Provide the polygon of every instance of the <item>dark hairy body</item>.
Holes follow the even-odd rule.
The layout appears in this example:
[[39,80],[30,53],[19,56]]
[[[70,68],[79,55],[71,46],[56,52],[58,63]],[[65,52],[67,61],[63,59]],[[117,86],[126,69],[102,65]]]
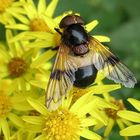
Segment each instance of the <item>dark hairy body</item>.
[[[64,30],[64,32],[62,36],[62,41],[66,46],[70,47],[73,52],[75,56],[82,56],[89,52],[88,44],[89,42],[89,36],[83,27],[84,26],[82,26],[78,24],[73,24],[69,26]],[[86,65],[86,63],[84,67],[77,68],[79,69],[75,72],[75,78],[74,85],[78,87],[86,87],[93,83],[96,78],[97,72],[97,70],[94,65]]]

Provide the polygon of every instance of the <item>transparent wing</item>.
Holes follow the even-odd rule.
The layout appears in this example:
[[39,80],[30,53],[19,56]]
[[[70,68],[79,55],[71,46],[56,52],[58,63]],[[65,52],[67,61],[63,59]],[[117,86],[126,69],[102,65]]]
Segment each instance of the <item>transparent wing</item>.
[[93,63],[98,70],[100,70],[102,69],[104,73],[107,78],[113,80],[114,82],[123,84],[126,87],[132,88],[137,82],[137,81],[132,72],[123,64],[120,61],[114,54],[109,51],[109,49],[104,46],[96,39],[92,37],[91,39],[90,46],[89,45],[91,52],[92,50],[93,56]]
[[56,58],[55,63],[53,69],[51,73],[50,79],[47,87],[46,96],[46,105],[48,109],[53,110],[57,109],[60,106],[61,102],[62,99],[71,88],[75,79],[75,75],[74,74],[77,69],[77,67],[73,59],[70,55],[70,51],[68,47],[62,44],[59,48]]

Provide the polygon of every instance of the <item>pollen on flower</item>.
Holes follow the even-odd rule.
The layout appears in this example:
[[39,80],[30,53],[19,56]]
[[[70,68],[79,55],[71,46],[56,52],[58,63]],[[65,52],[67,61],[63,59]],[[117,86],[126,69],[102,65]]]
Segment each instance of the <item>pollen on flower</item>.
[[26,62],[24,61],[26,60],[22,60],[24,59],[17,57],[13,57],[15,58],[12,58],[10,62],[8,64],[8,68],[10,75],[10,76],[14,77],[18,77],[21,76],[24,72],[25,74],[25,70],[26,71],[28,66]]
[[50,113],[50,116],[49,114],[47,118],[46,116],[46,120],[45,124],[44,129],[43,129],[46,135],[46,139],[49,140],[71,140],[75,139],[79,137],[77,133],[80,131],[80,120],[76,115],[69,112],[68,110],[61,109]]
[[86,93],[88,92],[88,89],[83,89],[82,87],[82,89],[75,87],[73,89],[73,94],[72,103],[70,104],[74,104],[76,101],[77,100]]
[[0,91],[0,118],[2,118],[6,116],[10,111],[11,109],[11,105],[12,105],[7,95],[4,94],[3,91]]
[[10,6],[11,6],[11,4],[16,0],[0,0],[0,13],[3,13],[6,9],[7,8]]
[[59,46],[60,45],[61,37],[57,32],[56,34],[55,32],[54,37],[55,46]]
[[50,29],[43,19],[37,18],[35,18],[31,21],[30,26],[31,31],[38,31],[47,32],[51,32]]
[[125,108],[125,107],[122,101],[123,100],[116,100],[111,102],[116,105],[118,108],[118,110],[115,110],[110,108],[106,108],[105,111],[109,118],[110,117],[113,119],[117,119],[118,118],[117,113],[118,111],[126,109]]

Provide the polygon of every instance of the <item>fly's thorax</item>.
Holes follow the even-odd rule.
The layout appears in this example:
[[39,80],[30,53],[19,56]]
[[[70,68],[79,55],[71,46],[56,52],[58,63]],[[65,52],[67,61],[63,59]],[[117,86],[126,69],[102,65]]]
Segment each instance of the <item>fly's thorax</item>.
[[73,24],[65,28],[62,36],[62,42],[67,46],[72,49],[73,52],[77,55],[81,55],[87,53],[89,49],[88,48],[89,36],[83,26],[82,26],[78,24]]

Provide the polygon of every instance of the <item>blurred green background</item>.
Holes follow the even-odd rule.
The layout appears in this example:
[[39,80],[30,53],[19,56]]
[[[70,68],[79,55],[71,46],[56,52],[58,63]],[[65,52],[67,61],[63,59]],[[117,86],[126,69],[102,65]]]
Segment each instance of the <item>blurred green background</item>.
[[[121,98],[124,100],[125,104],[128,108],[129,109],[133,110],[134,108],[125,100],[130,97],[133,98],[140,99],[140,1],[136,0],[76,0],[60,0],[56,10],[55,15],[58,15],[66,11],[71,10],[72,10],[81,14],[86,23],[90,22],[91,20],[96,19],[99,21],[99,25],[90,33],[92,34],[101,35],[105,35],[110,37],[111,38],[111,42],[104,45],[108,45],[111,50],[120,58],[135,75],[138,81],[138,83],[135,87],[134,89],[128,89],[124,87],[123,87],[119,90],[117,92],[113,93],[117,98]],[[123,138],[119,136],[117,127],[115,127],[109,139],[110,140],[122,140]],[[130,140],[139,140],[140,136],[138,137],[130,137]]]

